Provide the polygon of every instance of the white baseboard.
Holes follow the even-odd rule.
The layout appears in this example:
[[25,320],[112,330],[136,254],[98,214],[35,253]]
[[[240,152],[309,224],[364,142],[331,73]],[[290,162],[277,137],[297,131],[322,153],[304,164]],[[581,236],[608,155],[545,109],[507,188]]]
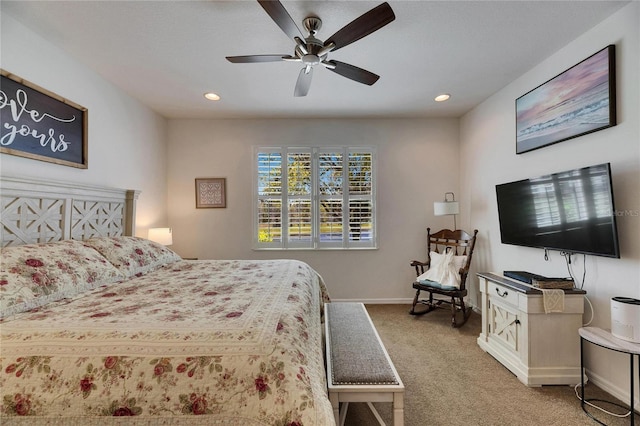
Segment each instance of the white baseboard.
[[[412,298],[404,298],[382,299],[336,299],[332,298],[331,301],[334,302],[349,302],[369,304],[397,304],[410,305],[414,302]],[[481,308],[471,304],[467,304],[467,306],[471,307],[476,314],[481,314]]]
[[[400,298],[396,299],[337,299],[331,298],[331,302],[347,302],[362,303],[372,305],[411,305],[413,302],[413,298],[409,298],[403,299]],[[473,309],[473,311],[479,314],[482,311],[477,306],[467,303],[467,306]]]
[[[414,302],[412,298],[404,298],[382,299],[333,299],[332,297],[331,302],[349,302],[369,304],[395,304],[410,305]],[[471,307],[476,314],[481,314],[481,309],[476,306],[471,304],[467,304],[467,306]]]
[[334,302],[349,302],[369,304],[406,304],[411,305],[413,300],[414,299],[408,298],[380,299],[336,299],[332,298],[331,301]]
[[[625,404],[629,404],[630,400],[630,391],[629,387],[621,388],[601,376],[595,374],[589,370],[586,370],[586,377],[588,377],[588,381],[592,383],[598,387],[621,401]],[[637,388],[634,392],[635,396],[634,407],[638,412],[638,407],[640,407],[640,400],[637,395]],[[585,399],[589,399],[588,390],[585,393]]]

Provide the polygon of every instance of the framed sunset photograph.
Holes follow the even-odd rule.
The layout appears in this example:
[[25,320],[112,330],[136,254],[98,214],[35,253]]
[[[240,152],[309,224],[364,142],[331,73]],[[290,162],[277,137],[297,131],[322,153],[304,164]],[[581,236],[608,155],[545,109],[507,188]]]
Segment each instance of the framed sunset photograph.
[[516,100],[516,153],[520,154],[616,125],[615,46],[610,45],[527,93]]

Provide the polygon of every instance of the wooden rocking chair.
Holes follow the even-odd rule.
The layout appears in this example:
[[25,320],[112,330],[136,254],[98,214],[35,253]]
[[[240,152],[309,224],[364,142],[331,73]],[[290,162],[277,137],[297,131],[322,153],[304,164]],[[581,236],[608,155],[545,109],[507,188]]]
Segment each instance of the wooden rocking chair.
[[[410,315],[420,315],[430,312],[439,307],[444,303],[451,305],[452,321],[452,327],[459,327],[465,324],[471,313],[471,308],[465,306],[464,298],[467,294],[466,281],[470,266],[478,230],[474,230],[473,236],[462,230],[454,230],[444,229],[433,234],[427,229],[427,260],[423,262],[414,260],[409,265],[415,268],[418,278],[431,268],[436,266],[434,258],[443,258],[442,254],[450,254],[451,250],[455,256],[452,260],[460,275],[459,287],[426,279],[414,282],[413,287],[416,291]],[[420,299],[421,290],[429,293],[428,299]],[[425,310],[415,310],[418,303],[428,306]],[[455,316],[459,310],[462,314],[462,320],[458,323]],[[445,295],[448,299],[434,298],[434,294]],[[431,254],[436,252],[438,255]]]

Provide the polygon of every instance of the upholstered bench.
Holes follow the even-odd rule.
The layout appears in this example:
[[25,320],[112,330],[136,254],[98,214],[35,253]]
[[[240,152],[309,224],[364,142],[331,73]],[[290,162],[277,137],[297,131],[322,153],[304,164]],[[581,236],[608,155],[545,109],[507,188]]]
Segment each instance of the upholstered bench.
[[362,303],[339,302],[325,304],[325,322],[328,386],[329,396],[338,425],[342,426],[345,420],[349,402],[366,402],[381,425],[386,425],[372,403],[377,402],[393,402],[393,426],[404,426],[404,386],[365,308]]

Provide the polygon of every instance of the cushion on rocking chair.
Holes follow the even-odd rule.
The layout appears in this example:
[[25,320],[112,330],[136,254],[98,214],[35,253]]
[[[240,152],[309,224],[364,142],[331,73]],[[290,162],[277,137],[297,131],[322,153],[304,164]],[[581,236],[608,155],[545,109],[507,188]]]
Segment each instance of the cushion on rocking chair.
[[451,286],[444,285],[439,283],[438,282],[425,279],[421,279],[423,280],[419,280],[419,283],[427,286],[441,289],[446,291],[450,291],[459,290],[459,287]]
[[418,277],[417,281],[422,284],[447,290],[455,290],[460,288],[461,281],[460,270],[466,262],[467,256],[456,256],[454,252],[450,250],[446,253],[442,254],[435,252],[430,252],[430,269]]

